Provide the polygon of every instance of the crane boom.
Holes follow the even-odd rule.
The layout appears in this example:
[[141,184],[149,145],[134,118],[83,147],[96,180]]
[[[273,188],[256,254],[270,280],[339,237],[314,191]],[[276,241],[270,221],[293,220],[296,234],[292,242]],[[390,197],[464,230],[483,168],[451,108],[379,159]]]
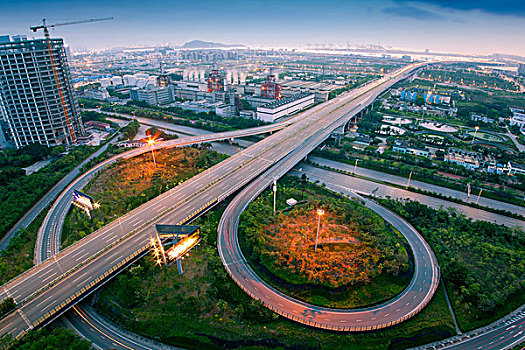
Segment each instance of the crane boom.
[[105,18],[100,18],[81,20],[60,23],[48,25],[46,25],[46,21],[47,20],[43,19],[43,24],[41,25],[29,27],[31,31],[35,32],[40,29],[54,28],[55,27],[68,25],[79,24],[95,22],[109,20],[115,19],[112,17],[103,17]]
[[49,53],[56,84],[62,107],[66,121],[66,126],[69,132],[72,142],[75,142],[76,140],[75,134],[69,117],[69,114],[60,80],[56,64],[52,46],[49,33],[48,28],[53,28],[59,26],[78,24],[102,21],[107,20],[112,20],[114,17],[107,17],[105,18],[99,18],[82,20],[60,23],[49,25],[46,24],[46,19],[42,19],[42,25],[35,26],[29,27],[33,32],[37,32],[38,29],[43,29]]

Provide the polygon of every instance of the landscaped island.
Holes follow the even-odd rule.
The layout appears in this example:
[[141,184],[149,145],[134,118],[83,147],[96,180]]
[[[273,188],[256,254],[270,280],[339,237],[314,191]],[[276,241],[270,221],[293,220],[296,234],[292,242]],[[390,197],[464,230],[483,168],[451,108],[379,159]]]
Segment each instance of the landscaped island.
[[[295,207],[283,210],[274,217],[272,210],[272,193],[267,193],[262,195],[247,208],[240,221],[240,235],[241,245],[249,262],[256,271],[277,288],[288,294],[305,301],[323,306],[345,308],[354,308],[378,303],[393,297],[404,289],[411,279],[410,256],[406,241],[398,231],[376,214],[356,201],[338,196],[318,187],[313,187],[315,193],[309,193],[308,200],[299,202]],[[287,180],[279,191],[280,199],[293,196],[294,190],[286,186]],[[318,219],[317,208],[324,208],[321,216],[317,250],[315,248]]]
[[155,151],[155,165],[151,151],[133,158],[119,160],[104,170],[87,185],[84,191],[100,203],[100,209],[95,210],[89,219],[81,209],[73,208],[66,218],[62,238],[63,247],[67,246],[105,225],[116,218],[128,212],[208,168],[223,160],[227,157],[205,147],[185,147]]

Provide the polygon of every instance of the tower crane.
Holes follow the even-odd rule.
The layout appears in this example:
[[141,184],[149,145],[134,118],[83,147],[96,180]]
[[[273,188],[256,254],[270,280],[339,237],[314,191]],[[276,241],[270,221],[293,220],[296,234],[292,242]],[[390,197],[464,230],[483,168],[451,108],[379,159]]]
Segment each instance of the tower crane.
[[72,142],[76,141],[75,133],[73,131],[72,125],[70,121],[69,115],[65,100],[56,65],[49,34],[48,28],[54,28],[60,26],[95,22],[108,20],[112,20],[114,17],[108,17],[104,18],[100,18],[82,20],[53,24],[49,25],[46,23],[46,19],[43,19],[41,25],[33,26],[29,27],[33,32],[37,32],[38,30],[43,29],[47,45],[49,52],[51,63],[61,102],[62,107],[66,120],[69,133],[71,137]]

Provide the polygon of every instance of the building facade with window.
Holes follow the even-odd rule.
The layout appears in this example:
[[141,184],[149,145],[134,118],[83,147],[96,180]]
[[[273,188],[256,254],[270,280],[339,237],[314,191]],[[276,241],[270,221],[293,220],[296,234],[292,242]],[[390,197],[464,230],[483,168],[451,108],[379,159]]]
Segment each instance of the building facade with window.
[[0,109],[1,113],[0,124],[2,135],[0,142],[4,142],[3,147],[22,147],[32,143],[38,143],[49,146],[74,144],[85,135],[78,104],[71,80],[63,39],[50,39],[50,49],[45,39],[37,40],[27,40],[21,37],[16,41],[5,41],[0,44]]

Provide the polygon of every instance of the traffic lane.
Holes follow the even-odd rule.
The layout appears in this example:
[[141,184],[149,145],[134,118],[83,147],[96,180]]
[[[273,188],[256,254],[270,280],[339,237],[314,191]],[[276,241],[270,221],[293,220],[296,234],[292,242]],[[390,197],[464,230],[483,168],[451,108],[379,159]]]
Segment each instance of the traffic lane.
[[[47,247],[49,251],[44,251],[36,255],[41,259],[39,260],[45,260],[46,256],[52,255],[54,254],[53,247],[52,245],[51,247]],[[149,150],[135,150],[127,153],[132,154],[134,155],[143,153]],[[108,164],[113,160],[114,160],[119,157],[112,157],[114,158],[102,163],[106,164]],[[175,144],[176,143],[182,144],[187,141],[181,140],[175,140]],[[52,228],[46,228],[44,234],[46,234],[54,229]],[[46,237],[42,238],[39,234],[39,241],[49,239]],[[48,220],[46,216],[44,227],[47,226]],[[58,230],[61,231],[61,226],[63,225],[58,225]],[[54,234],[58,237],[61,233],[59,232]],[[92,168],[91,173],[94,173],[97,169],[93,170]],[[58,251],[58,244],[56,244],[56,251]],[[189,142],[190,143],[196,142],[194,138],[193,141]],[[100,168],[106,165],[103,165],[98,168]],[[37,252],[38,250],[40,248],[37,248]],[[243,131],[241,130],[241,132],[245,132]]]
[[81,335],[92,341],[94,345],[102,349],[140,350],[163,349],[171,349],[176,350],[177,348],[162,344],[159,344],[148,339],[140,337],[140,341],[136,339],[137,335],[130,335],[120,329],[116,329],[113,325],[94,316],[94,311],[93,313],[84,301],[79,307],[78,305],[64,315],[67,325]]
[[9,332],[9,333],[14,334],[14,337],[22,332],[28,328],[32,324],[26,322],[23,317],[21,312],[17,311],[7,315],[1,320],[0,325],[0,335],[3,335]]
[[[219,173],[217,169],[210,171],[212,176],[210,180],[208,181],[213,181],[217,178],[224,175],[225,174]],[[242,162],[247,160],[246,157],[239,157],[238,162],[231,165],[225,167],[226,170],[230,170],[236,166],[236,164],[240,164]],[[52,231],[55,226],[53,221],[49,221],[49,225],[53,227],[47,227],[46,231]],[[67,206],[70,200],[71,199],[64,195],[63,202],[63,203],[68,203],[66,204],[62,204]],[[45,250],[41,253],[43,254],[45,259],[48,255],[49,256]],[[57,208],[58,210],[63,212],[63,211],[59,205]],[[81,185],[76,189],[81,189],[82,185]],[[87,181],[83,182],[87,184]],[[123,221],[120,222],[125,222],[125,220]],[[60,226],[61,228],[61,225],[57,225]],[[231,151],[231,146],[230,149]],[[57,237],[59,236],[58,234]]]
[[[214,134],[213,132],[195,128],[187,127],[171,123],[151,119],[138,117],[137,119],[141,124],[158,127],[168,131],[174,131],[178,133],[182,133],[188,135],[209,135]],[[235,141],[245,148],[249,146],[253,143],[248,141],[242,140],[237,140]]]
[[63,270],[58,262],[54,259],[40,265],[38,269],[34,268],[29,270],[25,273],[20,275],[7,286],[3,286],[0,293],[0,300],[3,300],[8,297],[12,297],[17,304],[21,303],[28,297],[33,294],[36,290],[30,288],[31,285],[38,284],[44,285],[50,283],[64,272]]
[[[415,180],[411,180],[409,184],[413,187],[460,199],[467,202],[469,199],[465,188],[465,192],[446,188],[431,184]],[[403,186],[407,184],[407,178],[402,177],[373,170],[370,169],[357,167],[357,174],[363,176]],[[523,207],[503,202],[484,197],[479,197],[479,205],[513,212],[525,216],[525,208]],[[310,157],[310,160],[321,165],[350,172],[354,172],[354,166],[349,164],[334,161],[317,157]],[[477,197],[477,193],[471,193],[471,202]]]
[[[147,227],[128,238],[109,250],[101,254],[98,258],[84,266],[83,268],[73,272],[65,279],[60,280],[59,282],[24,305],[21,308],[31,322],[37,321],[39,316],[48,312],[57,306],[64,300],[71,295],[82,289],[82,287],[90,283],[94,278],[90,276],[97,276],[101,275],[112,266],[128,255],[121,253],[132,251],[133,247],[139,247],[148,243],[149,239],[154,233],[154,229],[151,225]],[[181,211],[176,213],[171,213],[164,218],[166,223],[175,223],[181,220],[186,212],[190,211],[194,211],[200,208],[202,202],[199,198],[192,201],[188,204],[188,211]],[[209,194],[210,198],[213,195]]]
[[[51,212],[52,220],[48,220],[48,224],[44,230],[46,234],[47,233],[51,232],[55,229],[60,230],[62,225],[56,225],[55,222],[58,215],[65,212],[64,207],[69,205],[72,197],[69,191],[61,197],[60,202],[53,210],[52,214]],[[212,175],[209,181],[214,181],[218,177],[225,174],[220,173],[220,169],[214,168]],[[90,175],[89,178],[84,181],[80,181],[71,188],[81,190],[91,177]],[[227,163],[239,164],[248,158],[241,156],[235,160],[224,162]],[[49,255],[46,251],[42,251],[43,258],[47,258]],[[229,165],[230,168],[234,167],[234,165]],[[92,172],[98,171],[98,169]],[[59,234],[56,236],[59,237]]]
[[[504,225],[510,227],[525,227],[524,221],[464,205],[429,196],[390,186],[359,178],[315,167],[305,163],[302,163],[296,167],[293,173],[299,176],[304,172],[315,181],[317,180],[328,184],[328,182],[337,184],[362,193],[369,194],[379,197],[390,197],[400,199],[411,199],[432,207],[438,209],[450,207],[455,209],[462,213],[466,216],[475,220],[482,220]],[[296,168],[303,169],[301,171]]]
[[[191,212],[186,210],[180,213],[175,213],[173,218],[171,214],[164,218],[165,219],[174,223],[179,221],[182,219],[181,215],[185,215],[182,213]],[[70,277],[76,275],[71,275],[67,280],[71,282],[75,282],[75,286],[79,281],[76,279],[86,276],[90,276],[94,274],[89,273],[90,269],[83,269],[83,275],[79,277]],[[194,199],[192,205],[189,210],[194,210],[198,209],[202,202],[202,198]],[[100,245],[96,245],[97,240],[91,242],[91,246],[96,252],[108,245],[105,243]],[[147,220],[152,216],[145,210],[143,214],[138,220]],[[217,194],[223,193],[225,189],[217,185],[213,186],[218,189]],[[212,200],[212,194],[206,192],[203,197],[208,200]],[[101,257],[97,260],[102,259],[107,261],[111,261],[112,257]],[[48,299],[46,299],[43,301],[38,298],[35,301],[35,303],[43,302]],[[73,256],[71,256],[66,260],[71,261]],[[65,259],[63,254],[60,259]],[[76,262],[69,265],[75,266]],[[60,301],[60,297],[56,299]],[[130,242],[134,242],[131,239]],[[119,249],[123,249],[121,246]],[[190,193],[186,193],[186,195]],[[62,283],[62,281],[58,283]]]
[[459,350],[500,349],[510,349],[525,341],[525,318],[521,317],[511,323],[506,323],[492,330],[459,343],[444,347],[444,349]]

